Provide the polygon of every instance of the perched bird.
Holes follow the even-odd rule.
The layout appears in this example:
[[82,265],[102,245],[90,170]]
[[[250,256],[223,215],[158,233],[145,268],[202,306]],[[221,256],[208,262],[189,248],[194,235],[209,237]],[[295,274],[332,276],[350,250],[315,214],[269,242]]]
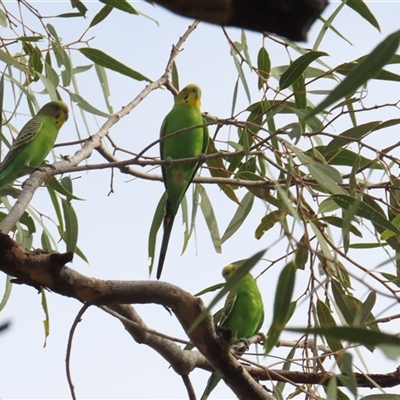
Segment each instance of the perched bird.
[[[172,135],[170,138],[165,139],[160,142],[160,152],[162,160],[187,158],[199,156],[205,152],[208,140],[208,130],[206,126],[200,126],[206,122],[202,117],[200,109],[201,91],[200,87],[194,84],[189,84],[176,96],[174,105],[163,121],[159,137],[163,138]],[[157,280],[161,275],[171,232],[176,214],[180,204],[189,186],[199,167],[199,162],[193,163],[186,163],[167,165],[162,165],[162,173],[167,194],[164,222],[164,231],[157,271]],[[191,128],[179,134],[172,134],[187,128]]]
[[32,172],[34,167],[39,167],[53,147],[59,131],[62,126],[68,119],[68,107],[64,102],[58,101],[53,101],[44,105],[34,117],[25,124],[0,165],[0,189],[9,183],[13,183],[15,179]]
[[[219,325],[232,331],[232,336],[229,342],[230,346],[238,340],[244,338],[249,338],[259,332],[264,320],[264,308],[261,295],[256,282],[250,273],[245,275],[229,293],[226,299]],[[207,385],[203,394],[200,400],[206,400],[212,391],[217,385],[222,378],[213,372],[208,380]],[[222,274],[227,282],[239,267],[239,265],[231,264],[223,268]]]

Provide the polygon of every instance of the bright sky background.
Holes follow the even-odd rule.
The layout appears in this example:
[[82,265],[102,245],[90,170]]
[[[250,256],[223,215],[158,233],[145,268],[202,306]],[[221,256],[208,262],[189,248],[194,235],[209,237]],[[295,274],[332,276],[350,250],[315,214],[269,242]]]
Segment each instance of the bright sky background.
[[[75,195],[85,200],[73,203],[79,218],[79,245],[90,261],[89,266],[76,256],[71,267],[86,275],[107,279],[148,279],[147,239],[155,208],[164,189],[162,182],[135,180],[116,171],[114,181],[114,193],[108,196],[110,185],[110,170],[73,174]],[[71,371],[78,398],[187,398],[186,391],[181,380],[161,357],[151,349],[134,342],[116,319],[94,307],[87,311],[77,330],[73,346]],[[11,320],[13,326],[0,337],[0,397],[5,398],[70,398],[65,373],[65,352],[70,327],[81,304],[74,300],[48,293],[52,332],[44,349],[43,314],[39,295],[31,287],[15,286],[9,303],[0,316],[0,322]],[[172,46],[185,31],[191,20],[174,15],[158,6],[154,8],[146,2],[136,2],[132,5],[158,21],[159,26],[148,19],[130,15],[114,10],[108,18],[89,32],[86,37],[94,37],[91,44],[154,80],[163,74]],[[162,278],[193,293],[221,281],[221,268],[233,261],[252,256],[255,252],[271,245],[280,235],[279,228],[269,231],[260,241],[254,240],[254,231],[266,209],[267,205],[256,199],[253,210],[239,232],[224,244],[222,254],[215,254],[204,219],[199,209],[195,231],[186,253],[181,256],[182,236],[180,214],[175,221]],[[230,117],[233,89],[237,76],[226,39],[220,27],[202,23],[184,45],[177,61],[181,88],[189,83],[198,83],[203,89],[202,109],[222,118]],[[323,60],[332,66],[345,61],[350,61],[370,51],[389,34],[399,28],[400,2],[378,1],[367,3],[382,27],[381,34],[349,8],[342,11],[333,25],[355,45],[350,45],[330,31],[319,49],[330,53]],[[137,152],[158,138],[161,121],[172,106],[173,100],[168,90],[157,90],[112,129],[111,136],[121,147]],[[136,306],[148,327],[185,339],[184,334],[174,316],[170,316],[161,306]],[[112,105],[116,111],[133,99],[145,84],[108,71]],[[47,21],[54,24],[65,44],[76,40],[100,8],[100,3],[91,1],[86,4],[89,10],[86,21],[56,19]],[[214,185],[207,185],[206,189],[214,205],[221,236],[237,207]],[[106,111],[101,89],[93,71],[77,77],[81,95],[99,109]],[[276,279],[281,268],[274,268],[259,279],[266,309],[265,332],[270,326]],[[371,104],[395,102],[399,99],[399,86],[394,84],[383,86],[381,91],[371,84],[374,95],[366,100]],[[31,2],[43,14],[52,15],[71,11],[69,1]],[[377,350],[371,359],[371,372],[382,373],[394,370],[398,363],[386,361]],[[268,40],[266,44],[274,66],[288,63],[286,52]],[[246,32],[253,63],[264,38],[260,33]],[[53,216],[45,188],[35,194],[33,205]],[[76,132],[72,116],[59,135],[58,143],[76,140]],[[199,397],[208,378],[208,373],[197,370],[190,376]],[[213,398],[234,398],[233,393],[221,383],[213,394]],[[384,130],[378,146],[392,143],[396,130]],[[312,46],[322,24],[317,22],[309,34],[307,48]],[[248,102],[241,86],[236,110],[247,108]],[[92,135],[105,120],[101,118],[91,118],[89,123]],[[278,244],[267,252],[266,257],[271,259],[284,252]],[[89,60],[74,53],[75,66],[90,64]],[[241,30],[229,27],[228,32],[234,40],[240,40]],[[26,121],[28,116],[19,116],[12,122],[20,129]],[[56,154],[72,154],[78,148],[56,148]],[[80,133],[86,138],[87,133],[75,107]],[[256,275],[268,266],[268,262],[258,264],[252,272]],[[378,259],[365,257],[366,268],[378,264]],[[391,108],[390,115],[379,118],[400,118],[399,110]],[[248,74],[250,88],[256,88],[256,76]],[[326,19],[338,4],[336,0],[324,13]],[[339,134],[346,127],[344,119],[335,126]],[[103,162],[95,152],[88,163]],[[252,102],[258,101],[262,94],[252,91]],[[271,353],[284,356],[290,350],[280,349]],[[299,273],[297,282],[299,293],[304,286]],[[274,359],[259,360],[267,365],[274,363]],[[147,154],[158,156],[158,146]],[[61,91],[65,102],[70,103],[67,93]],[[12,10],[16,3],[9,1],[6,5]],[[42,105],[50,100],[42,95]],[[66,250],[62,242],[58,250]],[[241,198],[246,191],[239,191]],[[305,321],[293,321],[299,325]],[[5,277],[0,277],[1,286]],[[283,338],[292,337],[284,333]]]

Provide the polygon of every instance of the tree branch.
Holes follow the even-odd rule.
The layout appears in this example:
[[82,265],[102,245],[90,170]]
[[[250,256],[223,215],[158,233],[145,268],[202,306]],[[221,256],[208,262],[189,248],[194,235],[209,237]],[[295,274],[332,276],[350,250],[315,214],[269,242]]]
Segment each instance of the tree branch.
[[[176,372],[183,377],[189,374],[194,368],[213,369],[222,376],[229,387],[242,399],[271,399],[270,395],[251,377],[261,380],[275,380],[284,382],[326,384],[333,375],[327,372],[313,373],[275,370],[245,366],[237,361],[224,338],[216,329],[210,314],[195,329],[189,330],[196,318],[205,308],[201,300],[180,288],[167,282],[153,281],[127,281],[103,280],[85,276],[64,265],[72,259],[72,253],[64,253],[37,251],[28,251],[6,235],[0,233],[0,269],[14,278],[13,283],[26,284],[36,288],[45,287],[61,295],[74,298],[88,305],[104,305],[124,317],[119,319],[136,342],[145,344],[154,349],[168,361]],[[132,303],[141,304],[158,304],[171,308],[192,342],[205,357],[207,361],[196,352],[184,351],[171,340],[159,335],[147,327],[131,305]],[[373,387],[372,379],[383,387],[392,387],[400,384],[400,370],[386,374],[355,374],[359,387]],[[124,318],[134,323],[129,323]]]

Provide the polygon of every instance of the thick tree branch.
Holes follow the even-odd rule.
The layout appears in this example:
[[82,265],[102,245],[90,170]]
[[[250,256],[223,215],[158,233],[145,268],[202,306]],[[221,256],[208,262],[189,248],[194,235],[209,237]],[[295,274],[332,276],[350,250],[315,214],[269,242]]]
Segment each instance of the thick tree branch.
[[282,0],[278,1],[274,0],[213,0],[213,2],[193,0],[155,0],[155,2],[178,14],[188,17],[202,20],[219,25],[234,26],[259,31],[265,31],[284,36],[292,40],[306,40],[308,31],[313,23],[317,19],[328,4],[328,0]]
[[31,252],[25,249],[7,236],[0,233],[0,269],[17,279],[13,282],[24,283],[36,287],[45,287],[64,296],[72,297],[82,302],[95,305],[128,304],[134,303],[143,304],[154,303],[169,307],[174,313],[194,344],[223,378],[227,384],[241,399],[250,398],[255,400],[270,399],[269,395],[247,372],[231,353],[227,341],[216,332],[212,316],[208,315],[195,329],[189,331],[196,318],[205,308],[203,302],[180,288],[169,283],[156,281],[108,281],[87,277],[67,267],[62,265],[72,259],[72,254],[68,253],[62,254],[57,253]]
[[[193,330],[189,331],[196,318],[204,309],[202,301],[176,286],[165,282],[153,281],[107,281],[85,276],[64,265],[72,259],[72,253],[64,253],[37,251],[28,251],[4,234],[0,233],[0,270],[14,277],[13,282],[37,287],[45,287],[59,294],[74,298],[86,304],[106,305],[111,309],[134,323],[130,324],[121,319],[127,330],[138,343],[144,343],[159,352],[172,366],[176,372],[182,376],[188,375],[196,367],[211,370],[208,364],[199,354],[183,350],[170,340],[156,334],[147,327],[130,304],[146,304],[153,303],[167,306],[173,311],[192,342],[206,358],[215,371],[219,373],[239,398],[270,399],[271,397],[252,377],[262,380],[273,380],[297,383],[310,383],[326,385],[333,374],[328,373],[312,373],[263,369],[245,366],[236,360],[223,336],[219,334],[210,315]],[[386,374],[369,374],[367,379],[363,374],[355,374],[359,387],[372,387],[369,377],[383,387],[392,387],[400,384],[400,372],[396,371]]]

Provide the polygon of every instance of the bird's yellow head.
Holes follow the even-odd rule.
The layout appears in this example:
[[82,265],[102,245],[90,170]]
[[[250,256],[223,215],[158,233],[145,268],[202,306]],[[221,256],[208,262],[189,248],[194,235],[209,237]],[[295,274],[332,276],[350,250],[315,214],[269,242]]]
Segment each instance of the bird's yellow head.
[[199,86],[195,84],[189,84],[183,89],[178,94],[175,99],[175,103],[183,103],[200,110],[201,102],[201,90]]
[[68,107],[64,102],[60,101],[53,101],[46,104],[39,110],[38,115],[43,115],[47,116],[54,117],[55,121],[55,123],[60,130],[62,126],[68,119],[69,112]]
[[222,275],[227,282],[229,278],[230,278],[237,269],[240,266],[238,265],[230,264],[226,266],[225,266],[222,271]]

